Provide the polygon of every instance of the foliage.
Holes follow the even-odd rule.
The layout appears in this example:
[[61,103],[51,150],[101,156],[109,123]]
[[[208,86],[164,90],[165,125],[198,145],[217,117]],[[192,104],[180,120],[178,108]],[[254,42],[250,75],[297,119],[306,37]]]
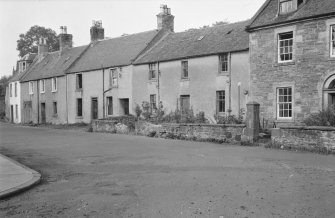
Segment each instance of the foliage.
[[312,114],[303,121],[307,126],[331,126],[335,127],[335,107],[333,106],[334,107],[330,107],[325,110],[319,111],[318,113],[314,113]]
[[137,104],[136,103],[135,111],[136,115],[136,117],[138,120],[141,115],[142,111],[141,107]]
[[226,20],[222,21],[217,21],[214,23],[211,24],[213,25],[203,25],[202,27],[196,28],[192,28],[185,30],[187,31],[191,31],[200,29],[204,29],[206,28],[218,26],[223,25],[229,24],[230,23]]
[[143,101],[142,104],[142,114],[141,114],[145,120],[148,120],[150,117],[152,113],[152,111],[150,109],[150,103],[146,101]]
[[57,37],[57,35],[55,31],[49,28],[42,27],[37,25],[34,26],[32,26],[24,35],[23,33],[19,35],[19,40],[17,40],[17,49],[19,52],[19,56],[22,57],[28,53],[37,53],[38,49],[38,47],[37,46],[40,38],[47,38],[47,43],[49,47],[49,51],[51,52],[59,50],[59,41]]
[[6,87],[8,84],[8,83],[12,76],[2,76],[0,79],[0,96],[5,96]]
[[217,114],[214,115],[215,121],[216,119],[217,124],[242,124],[244,121],[245,109],[244,108],[240,109],[238,116],[229,114],[230,115],[221,116]]
[[164,116],[162,121],[168,123],[206,123],[207,121],[207,119],[205,117],[205,113],[203,112],[202,111],[195,115],[194,114],[193,109],[188,110],[184,110],[182,111],[178,109],[174,110],[176,111],[171,111],[170,113],[165,116]]

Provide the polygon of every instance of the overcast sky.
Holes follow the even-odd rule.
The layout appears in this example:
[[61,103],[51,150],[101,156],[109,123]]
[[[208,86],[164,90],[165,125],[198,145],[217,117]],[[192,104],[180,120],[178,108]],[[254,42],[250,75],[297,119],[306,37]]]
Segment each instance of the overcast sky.
[[167,4],[175,18],[175,32],[183,31],[187,29],[199,27],[221,21],[235,22],[250,19],[266,0],[108,0],[83,1],[77,0],[27,0],[23,1],[13,0],[0,0],[0,27],[1,31],[0,50],[0,76],[12,74],[12,69],[19,57],[16,48],[16,42],[19,38],[19,34],[27,32],[31,26],[36,25],[43,26],[55,30],[58,35],[60,26],[68,26],[68,33],[73,34],[73,38],[74,46],[89,44],[90,36],[89,30],[93,20],[102,20],[102,24],[105,29],[105,37],[116,37],[125,33],[129,34],[151,30],[157,28],[157,21],[156,16],[160,10],[160,4]]

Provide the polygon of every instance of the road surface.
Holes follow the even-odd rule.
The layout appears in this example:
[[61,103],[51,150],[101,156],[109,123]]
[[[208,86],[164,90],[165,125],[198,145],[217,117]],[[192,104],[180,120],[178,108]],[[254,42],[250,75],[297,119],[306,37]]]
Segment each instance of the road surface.
[[237,217],[261,218],[278,217],[334,217],[335,211],[335,156],[267,149],[260,147],[244,147],[226,144],[216,144],[111,134],[105,134],[31,127],[23,127],[1,123],[0,128],[0,152],[41,173],[43,178],[41,184],[21,194],[0,202],[0,217],[113,217],[154,218],[167,217],[171,218],[206,217],[220,218]]

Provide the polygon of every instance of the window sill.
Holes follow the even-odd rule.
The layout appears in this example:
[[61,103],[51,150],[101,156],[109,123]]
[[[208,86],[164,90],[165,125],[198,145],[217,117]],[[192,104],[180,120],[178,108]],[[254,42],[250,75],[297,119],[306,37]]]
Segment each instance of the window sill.
[[52,90],[52,93],[56,93],[57,91],[58,90],[54,90],[53,92]]
[[29,93],[29,95],[33,95],[35,93]]
[[220,72],[216,75],[219,76],[229,76],[229,71],[223,71],[221,72]]
[[181,78],[180,82],[181,80],[181,82],[190,81],[190,78]]
[[150,79],[148,82],[148,83],[157,82],[157,79]]
[[83,116],[76,116],[76,119],[83,119]]
[[40,94],[45,94],[45,92],[40,92]]
[[282,119],[284,118],[278,118],[274,121],[277,123],[293,123],[294,121],[294,119],[292,118]]
[[295,65],[295,61],[289,61],[285,62],[279,62],[274,65],[275,66],[280,66],[291,65]]
[[110,89],[114,88],[118,88],[118,85],[110,85],[109,87]]
[[82,92],[84,90],[82,88],[78,89],[78,88],[74,91],[77,92]]

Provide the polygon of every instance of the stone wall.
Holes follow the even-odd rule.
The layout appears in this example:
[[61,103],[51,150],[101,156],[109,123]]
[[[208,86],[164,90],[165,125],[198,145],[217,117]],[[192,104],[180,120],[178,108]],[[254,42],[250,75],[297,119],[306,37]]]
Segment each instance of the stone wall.
[[127,126],[127,125],[120,122],[118,121],[120,120],[114,120],[110,119],[112,120],[92,120],[91,125],[93,133],[94,132],[105,132],[112,133],[127,134],[131,132],[132,128]]
[[272,129],[271,138],[272,142],[272,146],[279,147],[283,149],[303,150],[317,152],[326,153],[330,153],[335,154],[335,127],[284,127],[282,128],[278,128]]
[[[269,120],[269,127],[273,127],[273,121],[275,121],[277,126],[286,126],[299,125],[303,119],[311,113],[316,112],[322,109],[323,90],[323,86],[327,78],[335,74],[335,58],[330,57],[329,43],[330,31],[330,25],[335,23],[335,19],[321,19],[306,22],[302,22],[281,27],[258,30],[250,34],[250,79],[251,99],[260,103],[260,111],[261,119]],[[293,119],[289,119],[281,120],[277,118],[276,91],[278,87],[292,87],[293,95]],[[284,32],[293,31],[294,36],[293,41],[293,61],[284,63],[278,63],[278,34]]]
[[207,141],[221,143],[239,143],[243,140],[245,132],[246,126],[243,124],[234,125],[207,124],[174,124],[168,123],[159,125],[155,125],[150,123],[144,122],[137,122],[135,126],[135,130],[137,134],[151,137],[155,137],[175,139],[191,140],[198,141]]

